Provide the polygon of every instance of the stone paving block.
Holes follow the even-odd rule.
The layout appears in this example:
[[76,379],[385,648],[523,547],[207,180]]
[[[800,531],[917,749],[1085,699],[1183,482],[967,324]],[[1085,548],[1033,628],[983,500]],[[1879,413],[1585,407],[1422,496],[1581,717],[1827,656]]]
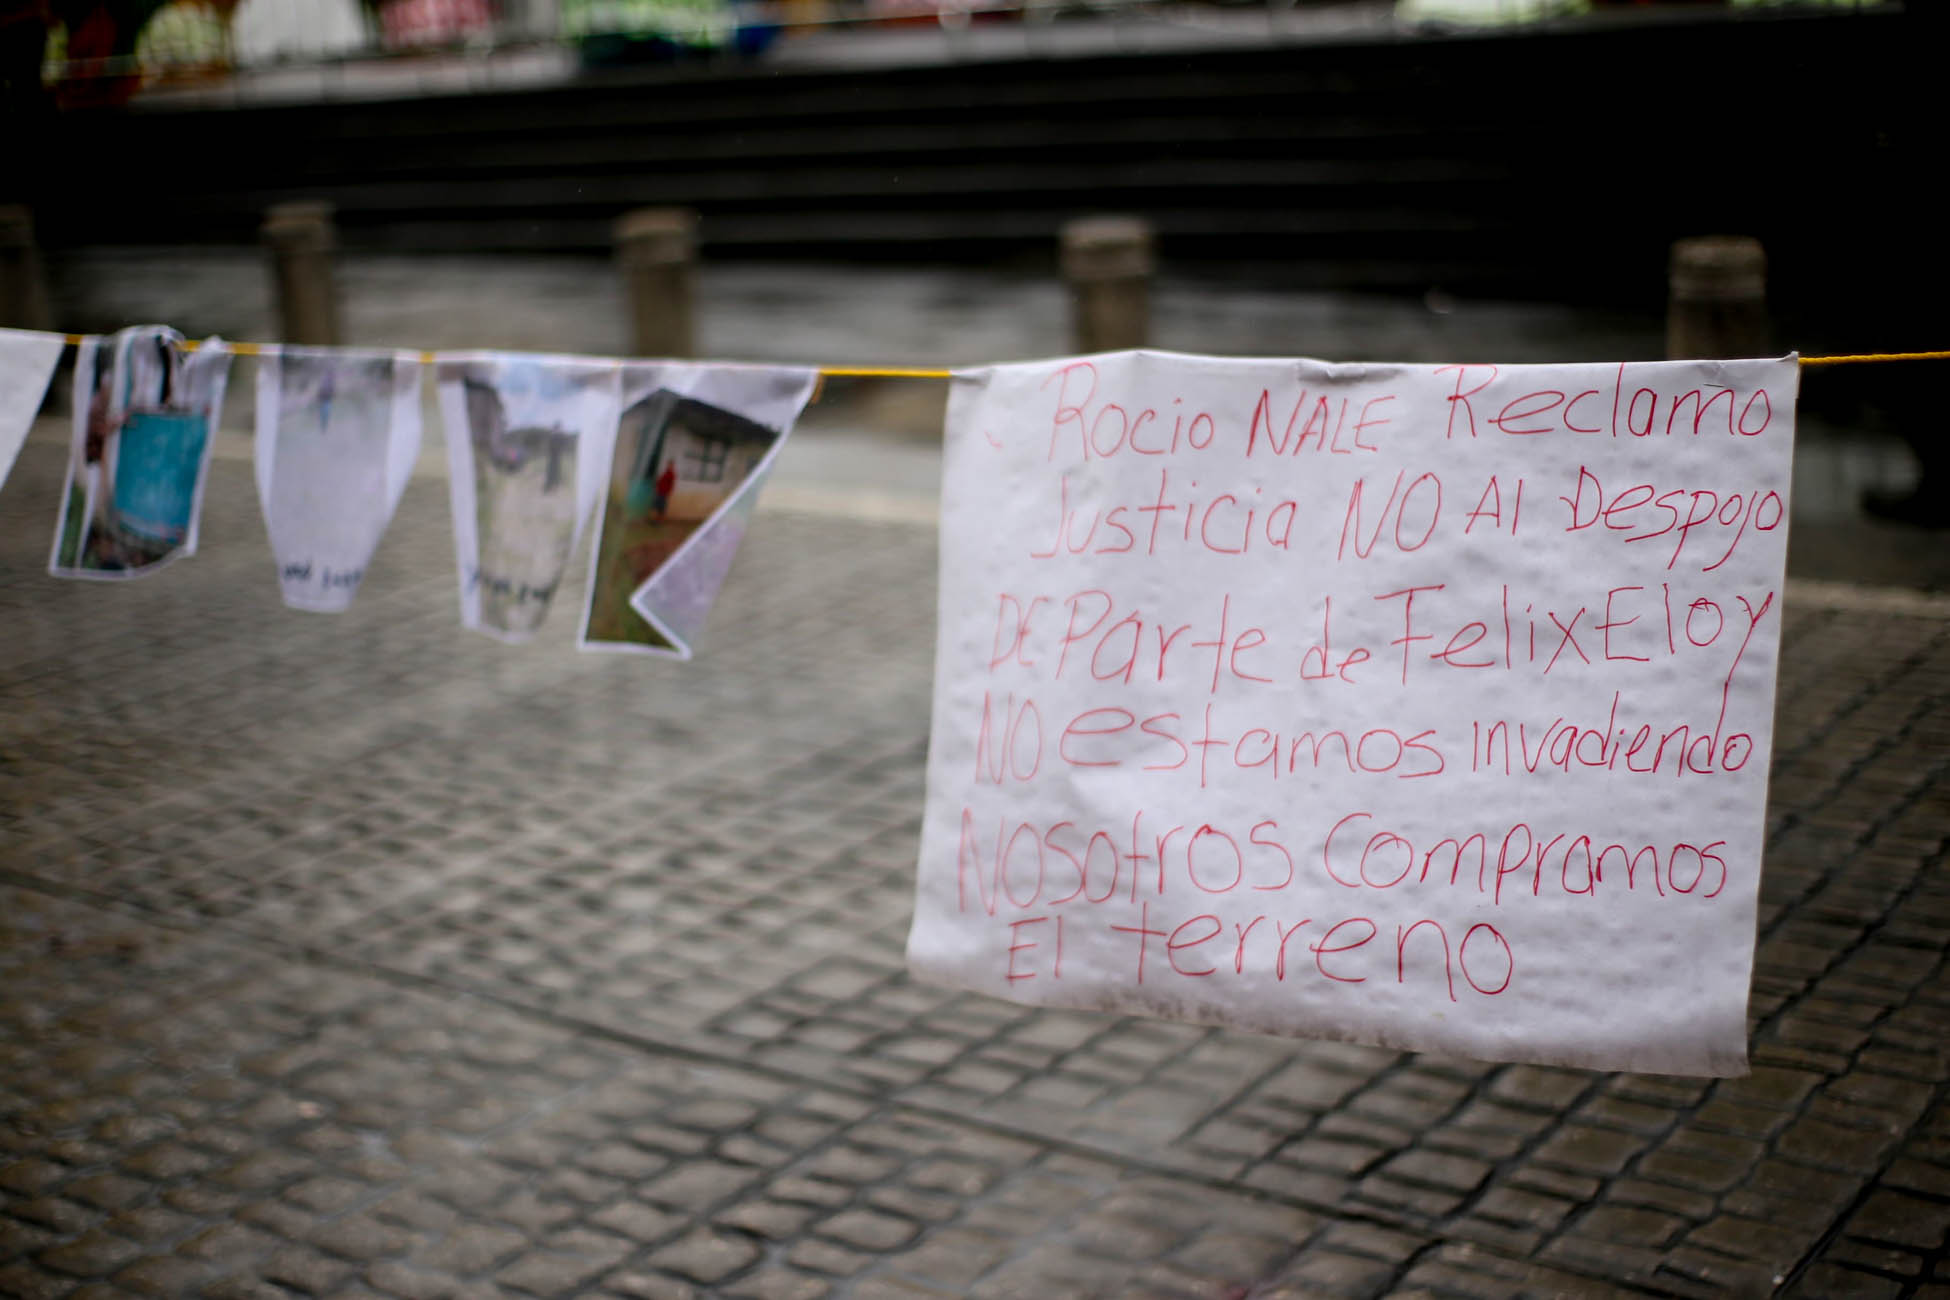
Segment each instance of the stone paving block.
[[370,1262],[386,1256],[401,1254],[413,1243],[410,1237],[378,1220],[360,1215],[350,1215],[328,1222],[314,1229],[308,1236],[309,1242],[331,1255],[354,1262]]
[[1799,1278],[1789,1295],[1799,1297],[1821,1297],[1841,1300],[1881,1300],[1903,1296],[1907,1291],[1902,1282],[1823,1262],[1813,1266]]
[[1354,1202],[1365,1211],[1379,1206],[1382,1213],[1418,1224],[1424,1224],[1439,1220],[1459,1209],[1467,1199],[1463,1194],[1398,1181],[1376,1174],[1360,1181],[1354,1188]]
[[42,1158],[30,1156],[0,1167],[0,1189],[15,1193],[33,1194],[48,1190],[70,1177],[72,1172],[66,1165]]
[[1280,1162],[1342,1175],[1359,1174],[1374,1167],[1388,1156],[1387,1147],[1325,1138],[1309,1137],[1287,1145],[1279,1153]]
[[210,1273],[204,1265],[172,1256],[148,1256],[137,1260],[113,1276],[113,1283],[127,1293],[146,1296],[169,1297],[195,1294]]
[[1439,1295],[1496,1298],[1514,1296],[1573,1296],[1601,1300],[1645,1293],[1608,1285],[1603,1281],[1528,1262],[1505,1259],[1465,1244],[1443,1246],[1418,1258],[1401,1279],[1398,1294],[1413,1295],[1425,1288]]
[[1486,1162],[1465,1157],[1428,1151],[1411,1151],[1390,1159],[1380,1171],[1391,1179],[1444,1189],[1466,1195],[1482,1185],[1492,1172],[1492,1165]]
[[874,1277],[860,1280],[851,1288],[852,1296],[857,1300],[938,1300],[959,1294],[940,1290],[902,1278]]
[[44,1197],[14,1201],[8,1208],[11,1214],[21,1220],[65,1234],[77,1233],[97,1222],[103,1217],[100,1212],[60,1197]]
[[134,1243],[98,1230],[90,1230],[67,1242],[41,1251],[36,1255],[36,1262],[58,1274],[76,1278],[104,1277],[115,1272],[142,1255],[141,1248]]
[[1115,1206],[1103,1206],[1070,1222],[1067,1226],[1067,1235],[1086,1251],[1122,1260],[1149,1260],[1158,1258],[1184,1240],[1186,1229],[1161,1216],[1118,1212]]
[[1908,1247],[1924,1252],[1940,1250],[1950,1242],[1950,1203],[1890,1190],[1880,1190],[1873,1193],[1847,1221],[1844,1229],[1849,1235],[1875,1242]]
[[1774,1147],[1780,1154],[1799,1162],[1856,1174],[1868,1173],[1879,1167],[1896,1138],[1889,1132],[1865,1131],[1805,1117],[1795,1121],[1775,1139]]
[[1893,1120],[1906,1126],[1923,1113],[1934,1099],[1935,1089],[1918,1081],[1858,1070],[1831,1082],[1824,1089],[1825,1094],[1846,1104],[1876,1108],[1890,1115]]
[[1540,1163],[1574,1173],[1599,1176],[1615,1175],[1650,1145],[1644,1137],[1611,1129],[1579,1124],[1566,1124],[1549,1135],[1537,1148],[1534,1157]]
[[905,1245],[919,1234],[922,1225],[911,1220],[878,1211],[855,1208],[819,1221],[812,1230],[819,1236],[869,1253],[887,1253]]
[[1506,1223],[1546,1231],[1555,1231],[1575,1214],[1579,1205],[1578,1201],[1509,1186],[1497,1186],[1488,1191],[1475,1202],[1472,1208],[1473,1214]]
[[1002,1262],[1012,1252],[1010,1237],[964,1228],[947,1227],[931,1232],[917,1245],[890,1262],[889,1266],[902,1276],[949,1288],[958,1293],[963,1292]]
[[[713,1160],[693,1160],[674,1165],[668,1172],[633,1187],[633,1195],[675,1210],[691,1210],[722,1201],[744,1190],[760,1180],[762,1172],[751,1167]],[[592,1188],[585,1198],[592,1203],[610,1200],[624,1188],[622,1181],[607,1181],[600,1192]]]
[[793,1270],[783,1266],[767,1266],[733,1284],[725,1293],[737,1300],[820,1300],[832,1294],[834,1289],[830,1281]]
[[1262,1294],[1272,1297],[1337,1296],[1365,1296],[1382,1294],[1398,1273],[1398,1266],[1386,1261],[1324,1248],[1306,1250],[1266,1283]]
[[1569,1232],[1550,1240],[1537,1253],[1541,1259],[1559,1267],[1597,1277],[1619,1280],[1642,1280],[1654,1275],[1665,1259],[1665,1252],[1658,1248],[1599,1240]]
[[1537,1066],[1520,1065],[1507,1067],[1497,1074],[1490,1085],[1490,1095],[1509,1104],[1555,1111],[1567,1106],[1593,1085],[1593,1076],[1585,1072],[1553,1069]]
[[1883,1174],[1881,1181],[1889,1185],[1921,1193],[1937,1199],[1950,1199],[1950,1164],[1935,1162],[1912,1158],[1897,1159]]
[[1786,1275],[1767,1263],[1741,1259],[1692,1245],[1679,1245],[1668,1250],[1656,1276],[1656,1284],[1665,1284],[1685,1295],[1703,1291],[1709,1294],[1740,1294],[1744,1296],[1765,1296],[1786,1280]]
[[1751,1261],[1780,1273],[1790,1267],[1801,1255],[1803,1238],[1794,1229],[1774,1223],[1723,1214],[1686,1234],[1685,1242],[1740,1259]]
[[1925,1258],[1914,1253],[1873,1243],[1844,1238],[1829,1245],[1822,1255],[1823,1262],[1907,1279],[1919,1277],[1927,1266]]
[[605,1278],[601,1295],[627,1297],[631,1300],[700,1300],[708,1293],[691,1283],[668,1275],[634,1270],[624,1270]]
[[1576,1202],[1588,1201],[1596,1197],[1604,1184],[1600,1179],[1533,1164],[1523,1164],[1507,1173],[1507,1183],[1512,1186]]
[[1104,1295],[1113,1283],[1106,1275],[1102,1261],[1070,1252],[1057,1245],[1038,1245],[1005,1264],[964,1293],[972,1300],[1003,1300],[1035,1293],[1076,1295]]
[[1304,1233],[1291,1237],[1275,1237],[1230,1230],[1221,1226],[1201,1234],[1169,1255],[1167,1262],[1197,1278],[1244,1284],[1266,1275],[1291,1254]]
[[223,1222],[198,1231],[178,1245],[176,1253],[196,1259],[207,1261],[217,1268],[228,1270],[262,1257],[277,1246],[278,1239],[266,1233],[235,1223]]
[[263,1264],[261,1274],[264,1280],[313,1296],[326,1296],[352,1275],[352,1268],[345,1262],[316,1251],[299,1247],[285,1247],[274,1252]]
[[1690,1225],[1685,1217],[1653,1210],[1613,1205],[1595,1207],[1580,1218],[1571,1229],[1579,1235],[1630,1246],[1663,1247],[1674,1241]]
[[521,1233],[487,1224],[469,1222],[460,1224],[416,1252],[412,1261],[415,1266],[434,1271],[469,1276],[484,1272],[510,1257],[528,1243]]
[[550,1296],[572,1294],[584,1288],[607,1268],[608,1264],[582,1259],[576,1255],[541,1249],[532,1249],[498,1272],[495,1280],[506,1287],[539,1296]]
[[853,1249],[815,1238],[807,1238],[796,1242],[786,1249],[785,1257],[788,1262],[799,1268],[832,1278],[850,1277],[869,1267],[874,1257],[867,1251]]
[[287,1300],[294,1294],[293,1290],[263,1280],[254,1276],[230,1275],[205,1286],[201,1296],[214,1300]]
[[1550,1234],[1542,1230],[1517,1226],[1477,1213],[1465,1212],[1445,1221],[1442,1226],[1445,1240],[1470,1243],[1474,1246],[1512,1258],[1530,1258],[1535,1256]]
[[380,1293],[406,1300],[448,1300],[460,1289],[451,1274],[418,1269],[398,1261],[384,1260],[373,1265],[365,1275],[365,1280]]
[[1339,1204],[1349,1193],[1352,1184],[1348,1178],[1318,1171],[1269,1162],[1255,1166],[1247,1171],[1241,1180],[1246,1187],[1270,1194],[1282,1196],[1304,1205],[1326,1207]]
[[1608,1127],[1647,1136],[1658,1136],[1670,1128],[1679,1117],[1677,1110],[1613,1095],[1603,1095],[1588,1100],[1576,1111],[1579,1119],[1599,1126]]

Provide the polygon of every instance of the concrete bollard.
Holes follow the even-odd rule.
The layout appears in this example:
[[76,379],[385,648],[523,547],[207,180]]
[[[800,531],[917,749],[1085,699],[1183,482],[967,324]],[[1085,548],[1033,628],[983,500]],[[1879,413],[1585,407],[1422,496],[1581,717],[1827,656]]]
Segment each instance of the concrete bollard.
[[1073,342],[1076,352],[1088,353],[1145,347],[1149,338],[1150,280],[1154,269],[1153,234],[1148,222],[1133,217],[1094,217],[1068,221],[1061,230],[1061,268],[1072,295]]
[[1771,355],[1772,349],[1766,303],[1766,266],[1764,250],[1756,238],[1734,236],[1712,236],[1681,239],[1673,243],[1669,271],[1669,299],[1666,346],[1668,359],[1728,359]]
[[274,205],[268,209],[260,234],[271,256],[282,342],[298,344],[337,345],[340,341],[339,314],[333,264],[336,241],[332,205],[319,201],[298,201]]
[[624,278],[630,319],[632,355],[643,357],[691,358],[695,348],[694,315],[697,214],[682,208],[647,208],[630,211],[615,221],[614,237]]
[[0,205],[0,326],[36,330],[51,330],[52,314],[42,265],[35,239],[31,209],[20,205]]

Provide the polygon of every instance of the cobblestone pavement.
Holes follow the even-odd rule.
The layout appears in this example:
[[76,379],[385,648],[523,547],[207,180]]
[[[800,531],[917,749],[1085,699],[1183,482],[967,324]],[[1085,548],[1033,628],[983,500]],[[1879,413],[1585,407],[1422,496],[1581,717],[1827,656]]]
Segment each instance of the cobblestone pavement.
[[574,654],[566,609],[526,648],[462,632],[457,623],[443,482],[417,478],[351,612],[325,618],[280,607],[245,462],[217,461],[200,556],[127,586],[58,582],[43,576],[62,448],[37,438],[0,496],[0,1294],[27,1296],[614,1297],[1217,1297],[1795,1294],[1950,1297],[1950,872],[1950,607],[1838,585],[1789,592],[1748,1078],[1714,1081],[1487,1064],[1005,1004],[910,983],[900,965],[918,829],[932,648],[933,534],[924,524],[771,509],[760,517],[694,664]]

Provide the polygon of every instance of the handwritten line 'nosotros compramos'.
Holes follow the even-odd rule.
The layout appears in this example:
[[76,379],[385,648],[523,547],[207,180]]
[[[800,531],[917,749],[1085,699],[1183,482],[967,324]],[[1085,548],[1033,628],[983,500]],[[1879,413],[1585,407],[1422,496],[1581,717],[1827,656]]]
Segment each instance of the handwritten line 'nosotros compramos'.
[[1713,901],[1727,885],[1726,840],[1699,836],[1655,842],[1573,826],[1553,827],[1521,820],[1492,833],[1456,828],[1426,837],[1424,844],[1371,811],[1357,810],[1339,816],[1312,855],[1300,853],[1279,818],[1263,816],[1250,826],[1177,822],[1165,827],[1151,810],[1136,810],[1127,827],[1081,826],[1069,819],[1043,824],[995,813],[992,824],[967,805],[961,811],[956,865],[958,909],[997,916],[998,910],[1136,904],[1145,899],[1284,892],[1301,885],[1329,884],[1348,890],[1473,891],[1498,908],[1551,894],[1596,901],[1607,892],[1644,893],[1668,900]]

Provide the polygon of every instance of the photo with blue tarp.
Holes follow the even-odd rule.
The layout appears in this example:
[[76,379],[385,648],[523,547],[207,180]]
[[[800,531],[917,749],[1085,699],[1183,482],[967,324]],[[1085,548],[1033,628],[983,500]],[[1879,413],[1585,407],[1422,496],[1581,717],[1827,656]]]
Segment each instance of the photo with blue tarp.
[[140,326],[81,341],[76,359],[73,430],[66,488],[49,569],[54,576],[105,579],[141,576],[181,555],[194,554],[212,437],[227,381],[230,354],[214,339],[192,354],[179,333],[164,326]]

